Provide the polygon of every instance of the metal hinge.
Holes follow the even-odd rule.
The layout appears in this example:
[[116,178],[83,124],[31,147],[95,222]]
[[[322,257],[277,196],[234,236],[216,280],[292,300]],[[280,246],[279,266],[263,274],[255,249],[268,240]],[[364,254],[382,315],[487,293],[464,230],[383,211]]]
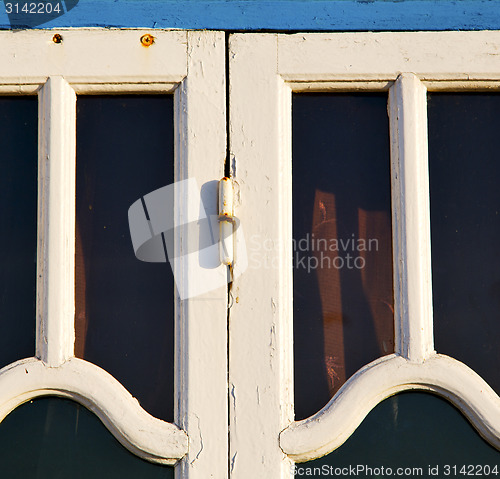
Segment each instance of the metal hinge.
[[232,266],[234,261],[234,239],[233,235],[234,229],[235,219],[233,215],[233,188],[232,179],[225,177],[219,181],[219,236],[220,240],[219,244],[220,250],[220,260],[224,265]]

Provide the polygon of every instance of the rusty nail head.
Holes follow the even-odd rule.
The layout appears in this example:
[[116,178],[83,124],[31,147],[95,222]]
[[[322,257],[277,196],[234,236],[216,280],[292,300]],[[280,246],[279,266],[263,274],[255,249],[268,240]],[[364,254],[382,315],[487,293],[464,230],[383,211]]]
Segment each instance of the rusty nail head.
[[154,43],[154,38],[153,36],[149,34],[146,34],[142,36],[140,40],[141,40],[141,44],[146,47],[148,47]]
[[55,34],[53,37],[53,42],[59,44],[60,42],[61,44],[63,39],[62,36],[60,34]]

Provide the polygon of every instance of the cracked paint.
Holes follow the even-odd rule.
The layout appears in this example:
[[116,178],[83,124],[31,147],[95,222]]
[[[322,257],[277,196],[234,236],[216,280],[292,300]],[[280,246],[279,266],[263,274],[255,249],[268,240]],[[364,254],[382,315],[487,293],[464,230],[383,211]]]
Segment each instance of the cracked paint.
[[[195,414],[190,415],[196,419],[196,423],[198,431],[197,438],[199,438],[199,449],[194,458],[190,463],[192,465],[197,461],[200,455],[204,448],[202,433],[202,431],[200,425],[200,421],[199,417]],[[194,439],[193,442],[195,442]],[[191,433],[190,436],[191,438]]]

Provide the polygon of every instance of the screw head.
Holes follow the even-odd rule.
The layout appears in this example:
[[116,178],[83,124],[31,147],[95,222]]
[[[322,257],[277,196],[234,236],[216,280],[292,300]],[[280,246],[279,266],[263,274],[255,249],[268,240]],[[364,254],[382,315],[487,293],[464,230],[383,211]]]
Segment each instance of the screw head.
[[55,34],[52,39],[54,43],[58,44],[62,43],[63,38],[62,37],[60,34]]
[[154,43],[154,38],[153,36],[149,34],[146,34],[142,36],[140,40],[142,45],[146,47],[148,47]]

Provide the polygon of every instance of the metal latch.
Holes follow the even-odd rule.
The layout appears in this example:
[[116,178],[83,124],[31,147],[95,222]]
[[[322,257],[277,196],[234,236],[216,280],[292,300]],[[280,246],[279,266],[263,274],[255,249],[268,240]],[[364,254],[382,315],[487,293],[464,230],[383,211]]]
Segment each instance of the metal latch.
[[233,190],[232,179],[225,177],[219,181],[219,221],[220,255],[220,260],[224,265],[232,266],[234,259],[234,241],[233,236],[235,220],[233,214]]

